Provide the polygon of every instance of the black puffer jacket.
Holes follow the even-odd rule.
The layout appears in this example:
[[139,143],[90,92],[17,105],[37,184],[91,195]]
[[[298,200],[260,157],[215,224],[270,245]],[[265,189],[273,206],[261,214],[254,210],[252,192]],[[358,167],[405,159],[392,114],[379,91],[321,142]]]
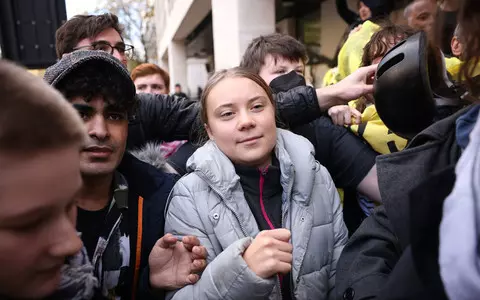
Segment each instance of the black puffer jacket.
[[[200,107],[199,102],[167,95],[138,94],[139,102],[139,106],[135,115],[130,121],[127,146],[130,149],[138,148],[144,145],[148,141],[154,141],[195,140],[199,132],[199,127],[202,125],[198,117]],[[282,122],[288,126],[292,127],[307,123],[317,118],[321,114],[315,89],[307,86],[300,86],[285,92],[276,94],[275,98],[277,110],[277,114]]]

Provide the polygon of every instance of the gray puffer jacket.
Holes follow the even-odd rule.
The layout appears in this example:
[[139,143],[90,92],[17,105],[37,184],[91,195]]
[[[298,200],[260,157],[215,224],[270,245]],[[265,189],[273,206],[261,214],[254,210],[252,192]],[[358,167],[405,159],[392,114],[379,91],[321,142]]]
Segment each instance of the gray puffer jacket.
[[[214,142],[210,141],[194,153],[187,163],[190,173],[178,181],[171,194],[166,219],[165,231],[178,235],[196,235],[208,252],[208,265],[197,283],[170,293],[166,298],[183,299],[282,299],[277,276],[267,279],[262,279],[249,269],[242,255],[259,231],[257,224],[244,196],[240,181],[231,162],[219,149]],[[343,221],[342,210],[336,189],[327,170],[314,159],[313,147],[305,138],[284,130],[278,129],[275,153],[280,163],[282,193],[282,224],[292,231],[293,256],[292,271],[295,299],[327,299],[335,285],[336,263],[347,240],[347,230]]]

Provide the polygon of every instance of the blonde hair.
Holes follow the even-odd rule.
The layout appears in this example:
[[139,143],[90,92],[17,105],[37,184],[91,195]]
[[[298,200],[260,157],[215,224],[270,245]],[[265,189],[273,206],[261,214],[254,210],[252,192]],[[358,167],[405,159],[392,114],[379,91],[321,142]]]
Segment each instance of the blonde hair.
[[207,99],[212,89],[220,82],[227,78],[246,78],[251,80],[260,86],[264,90],[273,106],[275,107],[275,102],[273,98],[271,89],[259,75],[254,73],[248,69],[240,67],[234,67],[236,68],[227,69],[216,72],[208,81],[202,94],[200,102],[201,106],[200,113],[201,120],[204,124],[208,123],[208,119],[206,111]]

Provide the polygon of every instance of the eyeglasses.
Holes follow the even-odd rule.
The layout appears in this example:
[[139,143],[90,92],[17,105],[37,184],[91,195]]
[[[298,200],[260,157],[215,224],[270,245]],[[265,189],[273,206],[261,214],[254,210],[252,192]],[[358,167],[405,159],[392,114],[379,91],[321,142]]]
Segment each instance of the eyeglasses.
[[95,42],[94,42],[89,45],[78,47],[73,49],[74,51],[84,49],[94,50],[99,51],[103,51],[113,55],[115,48],[121,55],[125,55],[128,59],[132,59],[133,58],[134,50],[134,46],[126,44],[122,42],[117,43],[114,47],[109,42],[105,41],[97,41]]

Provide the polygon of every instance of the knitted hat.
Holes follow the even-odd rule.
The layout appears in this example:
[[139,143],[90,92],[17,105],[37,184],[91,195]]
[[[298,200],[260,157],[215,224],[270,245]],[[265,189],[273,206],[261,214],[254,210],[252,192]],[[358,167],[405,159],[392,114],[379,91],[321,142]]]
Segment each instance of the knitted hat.
[[111,72],[117,72],[124,82],[120,85],[125,89],[126,96],[131,96],[132,99],[136,94],[135,85],[131,79],[128,71],[122,63],[110,54],[103,51],[85,50],[79,50],[63,56],[58,62],[46,69],[44,80],[55,88],[59,82],[69,74],[73,72],[80,67],[90,63],[101,64],[102,68],[106,68]]

